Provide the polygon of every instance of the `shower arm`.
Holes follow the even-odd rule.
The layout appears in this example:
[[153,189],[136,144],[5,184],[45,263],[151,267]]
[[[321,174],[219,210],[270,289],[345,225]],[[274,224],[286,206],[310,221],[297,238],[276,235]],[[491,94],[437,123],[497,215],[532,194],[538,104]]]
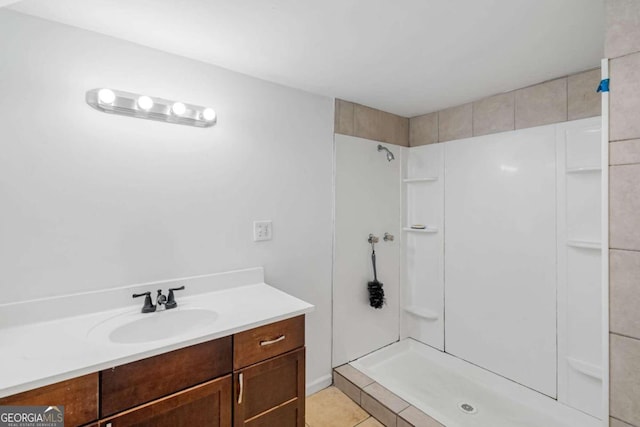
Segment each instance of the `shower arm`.
[[395,159],[395,157],[393,153],[387,148],[379,144],[377,148],[378,153],[379,152],[381,151],[385,151],[387,160],[390,162]]

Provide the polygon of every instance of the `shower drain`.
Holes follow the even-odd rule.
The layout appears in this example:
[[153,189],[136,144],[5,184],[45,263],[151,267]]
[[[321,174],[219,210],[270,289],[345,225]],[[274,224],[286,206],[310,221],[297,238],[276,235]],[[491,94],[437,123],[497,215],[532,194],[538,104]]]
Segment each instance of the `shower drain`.
[[463,412],[467,414],[473,414],[477,413],[477,409],[471,404],[463,402],[458,404],[458,408]]

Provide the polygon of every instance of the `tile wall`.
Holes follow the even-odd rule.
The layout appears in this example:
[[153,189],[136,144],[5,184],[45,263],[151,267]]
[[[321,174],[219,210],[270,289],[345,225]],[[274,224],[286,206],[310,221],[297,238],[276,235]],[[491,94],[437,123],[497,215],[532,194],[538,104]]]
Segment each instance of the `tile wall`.
[[336,98],[335,113],[335,133],[348,135],[405,146],[416,146],[537,126],[591,117],[600,115],[600,96],[595,92],[600,80],[600,69],[588,71],[482,99],[474,102],[407,119],[393,114]]
[[600,96],[595,92],[600,80],[600,69],[595,69],[509,92],[496,95],[463,105],[411,118],[409,126],[409,146],[417,146],[446,141],[568,121],[591,117],[600,115]]
[[343,100],[336,99],[335,108],[335,119],[334,132],[340,134],[364,138],[393,144],[403,146],[409,146],[409,119],[379,110]]
[[607,24],[605,54],[610,60],[610,127],[609,131],[610,165],[609,171],[610,189],[609,200],[610,224],[610,411],[612,427],[634,426],[640,427],[640,217],[637,212],[640,207],[640,0],[606,0]]

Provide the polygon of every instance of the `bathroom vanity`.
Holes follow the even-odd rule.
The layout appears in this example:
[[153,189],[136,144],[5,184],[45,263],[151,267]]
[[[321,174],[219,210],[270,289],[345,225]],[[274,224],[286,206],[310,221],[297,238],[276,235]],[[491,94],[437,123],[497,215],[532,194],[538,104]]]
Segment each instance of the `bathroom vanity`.
[[[9,388],[0,388],[0,405],[64,405],[65,426],[117,427],[126,426],[248,426],[304,426],[305,388],[305,351],[304,316],[313,306],[262,283],[231,288],[197,295],[199,310],[212,309],[217,315],[211,326],[192,333],[191,340],[182,335],[175,338],[146,343],[102,343],[95,337],[96,325],[88,327],[87,316],[79,316],[85,325],[78,337],[94,337],[85,341],[86,348],[77,347],[74,351],[86,353],[82,359],[87,363],[99,353],[93,352],[100,346],[122,352],[135,352],[145,347],[152,350],[146,354],[128,355],[95,364],[100,369],[78,366],[76,370],[80,375],[62,374],[65,380],[52,382],[52,376],[31,383],[44,385],[37,387],[16,384],[13,389],[26,389],[17,393],[10,393]],[[112,320],[127,315],[146,321],[151,314],[159,319],[169,313],[133,314],[128,309],[125,314],[102,316],[97,325],[103,328],[106,320],[117,332],[119,325]],[[50,357],[45,363],[51,371],[64,369],[63,359],[56,365],[55,352],[51,352]],[[49,322],[15,328],[29,328],[44,333]],[[183,298],[183,310],[191,310],[189,298]],[[9,377],[0,377],[10,380],[11,366],[1,365]],[[26,363],[23,357],[16,357],[15,364]],[[11,331],[0,329],[0,338]],[[72,323],[78,318],[57,321]],[[70,340],[69,345],[73,347],[77,344]],[[128,319],[126,325],[135,325]]]
[[304,426],[305,366],[304,331],[304,316],[298,316],[243,332],[101,371],[0,399],[0,405],[47,405],[53,402],[65,406],[65,425],[112,427],[133,425],[164,426],[188,425],[211,426],[238,426],[253,425]]

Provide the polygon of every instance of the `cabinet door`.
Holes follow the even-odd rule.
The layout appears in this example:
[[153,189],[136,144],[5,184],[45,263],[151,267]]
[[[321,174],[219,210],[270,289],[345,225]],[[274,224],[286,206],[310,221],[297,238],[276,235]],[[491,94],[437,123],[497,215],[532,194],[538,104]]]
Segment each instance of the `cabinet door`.
[[212,427],[231,427],[231,374],[222,378],[199,385],[137,407],[100,421],[99,427],[191,427],[195,426]]
[[276,426],[281,427],[304,427],[305,393],[305,348],[296,350],[246,368],[234,374],[235,401],[234,406],[234,427],[240,427]]

